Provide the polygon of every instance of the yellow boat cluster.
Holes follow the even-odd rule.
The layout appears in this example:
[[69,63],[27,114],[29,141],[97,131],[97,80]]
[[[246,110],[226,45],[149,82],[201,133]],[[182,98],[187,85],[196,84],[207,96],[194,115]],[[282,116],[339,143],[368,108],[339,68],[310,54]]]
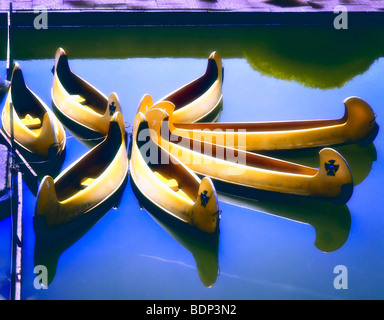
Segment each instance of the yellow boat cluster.
[[[174,218],[209,234],[217,232],[220,218],[220,212],[214,182],[224,183],[247,190],[261,190],[283,194],[315,198],[345,204],[352,195],[353,181],[349,166],[343,157],[329,146],[344,144],[373,142],[378,130],[374,113],[369,105],[360,98],[350,97],[344,101],[345,114],[341,119],[280,122],[214,122],[222,106],[223,67],[220,55],[215,51],[209,56],[205,74],[155,102],[148,93],[141,99],[133,124],[133,129],[128,152],[124,118],[117,94],[112,92],[108,97],[83,79],[71,71],[65,51],[59,47],[55,56],[54,77],[52,89],[52,104],[54,113],[26,86],[20,67],[16,64],[2,116],[2,128],[9,137],[13,134],[17,146],[22,150],[45,159],[59,156],[64,152],[66,137],[64,126],[77,137],[92,143],[89,151],[58,175],[55,180],[47,174],[41,181],[36,201],[35,217],[43,218],[48,227],[59,226],[96,209],[124,189],[130,167],[132,187],[154,207]],[[318,168],[314,168],[262,155],[259,151],[296,149],[320,147]]]

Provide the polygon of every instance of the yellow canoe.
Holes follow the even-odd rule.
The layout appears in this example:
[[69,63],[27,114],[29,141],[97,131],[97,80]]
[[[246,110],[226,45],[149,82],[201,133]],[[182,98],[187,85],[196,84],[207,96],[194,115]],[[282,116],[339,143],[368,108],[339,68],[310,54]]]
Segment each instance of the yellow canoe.
[[193,122],[205,120],[211,121],[215,118],[221,107],[223,97],[222,93],[223,75],[223,69],[221,57],[218,52],[213,52],[209,57],[205,73],[200,77],[188,83],[162,98],[160,101],[170,101],[175,105],[174,120],[177,122]]
[[29,89],[24,80],[23,74],[19,64],[15,63],[13,71],[11,83],[3,110],[2,115],[2,128],[8,137],[11,137],[11,114],[13,117],[13,130],[14,140],[18,149],[25,154],[30,155],[43,160],[48,160],[61,155],[65,149],[66,143],[66,135],[63,127],[54,114],[42,100],[33,92]]
[[61,173],[55,180],[50,176],[45,176],[40,185],[37,196],[35,207],[35,217],[44,217],[48,228],[64,224],[92,211],[101,205],[116,193],[120,191],[126,180],[128,172],[128,161],[126,144],[125,139],[125,128],[123,116],[119,113],[115,113],[110,122],[110,128],[104,140],[77,160]]
[[[215,233],[218,227],[220,217],[219,212],[216,191],[210,178],[204,178],[201,180],[189,169],[162,148],[153,142],[145,116],[139,111],[135,118],[133,127],[132,146],[130,158],[130,174],[133,184],[143,196],[159,209],[173,217],[202,231],[208,233]],[[173,161],[162,162],[162,158],[170,159]],[[142,104],[146,102],[142,100]]]
[[170,131],[176,135],[198,140],[202,140],[220,145],[251,151],[262,151],[283,150],[303,148],[324,147],[335,145],[359,143],[363,145],[371,143],[375,138],[378,132],[378,126],[375,120],[375,115],[371,107],[363,100],[357,97],[350,97],[344,100],[345,110],[345,114],[341,119],[297,121],[261,122],[244,122],[210,123],[206,122],[194,123],[179,123],[175,113],[169,115]]
[[110,120],[114,113],[118,112],[122,113],[118,101],[113,100],[118,98],[114,93],[114,99],[109,98],[85,80],[71,71],[68,62],[68,57],[63,49],[59,48],[56,53],[55,60],[53,85],[51,93],[53,108],[59,118],[68,129],[78,137],[86,139],[93,139],[103,137],[108,133]]
[[220,181],[244,187],[288,194],[306,196],[329,200],[340,203],[346,203],[352,195],[353,187],[352,177],[349,166],[341,155],[333,149],[325,148],[319,152],[319,169],[305,166],[237,149],[220,146],[170,134],[168,126],[168,115],[172,113],[174,106],[168,102],[160,102],[147,111],[145,116],[152,131],[152,135],[159,145],[196,173]]

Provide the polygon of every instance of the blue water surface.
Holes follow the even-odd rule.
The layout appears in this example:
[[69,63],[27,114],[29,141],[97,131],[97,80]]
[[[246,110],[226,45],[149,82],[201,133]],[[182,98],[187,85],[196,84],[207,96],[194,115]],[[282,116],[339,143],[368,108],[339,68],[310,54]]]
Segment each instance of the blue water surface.
[[[382,256],[384,239],[383,200],[381,186],[384,175],[383,157],[384,147],[383,135],[380,131],[374,144],[366,148],[348,146],[337,148],[350,163],[356,184],[353,195],[346,206],[305,202],[276,203],[261,199],[250,201],[219,194],[222,215],[218,245],[210,248],[161,224],[139,204],[128,182],[118,207],[109,211],[89,230],[67,245],[47,254],[49,262],[50,282],[46,289],[36,289],[34,268],[41,260],[36,259],[37,248],[32,220],[35,198],[25,185],[24,192],[23,299],[300,299],[382,299],[384,283],[384,260]],[[338,87],[322,89],[264,74],[254,69],[245,57],[228,57],[223,53],[225,76],[223,89],[224,101],[220,121],[249,121],[340,118],[344,113],[343,100],[350,96],[358,96],[366,100],[377,114],[377,123],[383,122],[383,97],[384,59],[378,57],[366,71],[353,77]],[[71,69],[106,94],[115,91],[119,96],[127,124],[131,124],[142,96],[148,92],[156,100],[204,73],[207,58],[131,57],[115,59],[69,59]],[[51,59],[19,60],[27,85],[49,105],[54,51]],[[87,151],[86,147],[68,133],[67,152],[63,169]],[[281,155],[302,163],[317,166],[317,150]],[[334,288],[335,266],[344,265],[348,271],[348,289]],[[0,221],[0,228],[5,228],[6,221]]]

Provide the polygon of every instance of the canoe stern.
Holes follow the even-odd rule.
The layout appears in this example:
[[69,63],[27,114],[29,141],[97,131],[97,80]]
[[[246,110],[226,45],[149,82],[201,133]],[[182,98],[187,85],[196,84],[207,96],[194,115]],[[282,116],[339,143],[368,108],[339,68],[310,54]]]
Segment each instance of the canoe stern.
[[324,196],[336,203],[347,203],[353,192],[353,181],[351,171],[349,166],[345,159],[336,151],[330,148],[325,148],[319,151],[320,158],[319,171],[318,173],[312,181],[312,191],[314,195]]
[[59,222],[58,221],[59,203],[56,192],[54,180],[51,176],[45,176],[41,182],[38,192],[36,200],[35,209],[35,217],[45,217],[46,226],[51,227]]
[[347,138],[353,143],[360,142],[366,138],[367,136],[371,136],[368,142],[366,140],[364,144],[370,144],[375,139],[376,135],[372,136],[370,133],[375,131],[378,127],[376,120],[376,116],[370,105],[362,99],[357,97],[350,97],[344,100],[345,108],[345,117],[347,117],[347,123],[346,134]]
[[198,192],[197,200],[196,200],[192,210],[191,224],[193,225],[202,231],[208,233],[214,233],[218,230],[220,218],[220,214],[217,196],[215,188],[211,179],[205,176],[201,181]]

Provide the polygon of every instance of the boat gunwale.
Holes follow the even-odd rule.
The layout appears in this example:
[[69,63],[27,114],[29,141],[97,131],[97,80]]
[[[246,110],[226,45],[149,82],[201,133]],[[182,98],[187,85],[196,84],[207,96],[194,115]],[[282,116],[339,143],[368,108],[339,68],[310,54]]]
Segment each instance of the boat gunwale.
[[[190,200],[193,205],[198,197],[198,191],[201,181],[201,180],[196,174],[180,161],[160,145],[150,136],[149,138],[154,145],[158,149],[156,151],[166,155],[169,161],[167,164],[163,164],[160,162],[157,164],[148,164],[144,159],[141,151],[138,145],[137,140],[140,134],[140,130],[140,126],[143,126],[144,120],[138,126],[134,141],[133,142],[133,148],[136,148],[140,158],[139,160],[144,162],[147,167],[148,167],[152,177],[163,184],[167,188],[169,188],[160,178],[155,175],[153,167],[159,167],[163,168],[170,165],[175,166],[182,166],[181,173],[185,176],[189,175],[193,180],[196,187],[192,195],[190,191],[184,192]],[[186,199],[176,192],[173,193],[184,199],[185,201]],[[177,181],[182,181],[182,177],[178,176]],[[174,161],[178,162],[175,164],[172,162]],[[167,171],[171,170],[166,168],[165,170]],[[141,128],[141,129],[142,130],[147,127]],[[161,155],[159,159],[162,159]],[[181,186],[180,189],[184,189]],[[185,189],[189,191],[189,188]]]
[[[216,60],[212,58],[208,58],[207,66],[205,72],[200,76],[192,80],[180,87],[174,90],[159,100],[160,101],[168,101],[172,102],[175,106],[175,113],[184,110],[189,107],[192,103],[198,99],[201,99],[211,88],[215,86],[216,82],[222,82],[222,79],[219,78],[220,74],[217,65]],[[177,99],[179,95],[184,96],[190,96],[184,93],[190,89],[190,87],[195,85],[202,87],[206,87],[205,82],[210,82],[209,86],[204,91],[203,88],[199,88],[198,92],[194,94],[194,97],[188,98],[188,102],[182,101],[185,103],[181,104],[175,104],[172,100],[172,96],[174,100],[176,95]],[[210,77],[212,77],[212,75],[208,73],[211,64],[214,64],[216,68],[216,75],[213,81]],[[198,83],[202,81],[202,84]]]
[[[194,146],[196,142],[196,144],[200,144],[200,150],[205,150],[205,146],[210,146],[209,150],[210,150],[216,154],[218,154],[217,149],[221,149],[223,150],[222,154],[224,154],[224,159],[216,157],[212,155],[206,155],[202,153],[193,150],[182,145],[178,148],[182,148],[189,152],[197,153],[203,157],[208,157],[222,161],[227,162],[231,162],[231,165],[235,165],[240,166],[249,167],[249,157],[253,160],[251,163],[253,168],[264,171],[273,172],[279,172],[292,175],[314,177],[319,173],[319,170],[315,168],[299,164],[284,160],[279,159],[256,153],[229,147],[225,146],[218,145],[211,143],[203,141],[192,139],[188,137],[182,136],[178,136],[168,130],[166,134],[173,135],[179,137],[183,140],[188,140],[188,142]],[[227,150],[231,150],[233,154],[237,153],[241,153],[245,154],[246,164],[239,164],[226,159]],[[257,167],[256,160],[264,160],[266,161],[271,160],[276,165],[281,165],[288,166],[293,169],[288,172],[289,168],[285,169],[287,170],[267,168],[264,164],[262,169],[262,167]],[[160,129],[160,133],[159,137],[164,140],[171,145],[174,144],[178,144],[160,135],[167,130]],[[308,174],[296,172],[296,167],[299,171],[303,170],[308,172]],[[164,118],[162,125],[164,125],[164,121],[167,121]],[[269,163],[266,164],[269,166]]]
[[[152,199],[153,198],[149,196],[147,192],[142,189],[139,184],[136,180],[135,174],[133,170],[130,170],[130,173],[131,179],[135,185],[135,186],[145,198],[145,199],[149,201],[155,206],[159,208],[159,209],[183,222],[190,224],[190,223],[187,219],[183,219],[181,216],[177,215]],[[162,181],[153,174],[153,176],[157,178],[160,182]],[[193,203],[192,199],[190,205],[193,206],[194,202]],[[178,193],[174,193],[175,196]],[[178,196],[182,197],[179,195],[178,195]],[[184,200],[186,200],[185,197]]]
[[[288,132],[306,130],[322,129],[347,125],[346,124],[348,119],[345,114],[344,116],[338,119],[299,120],[289,121],[281,120],[283,121],[237,122],[209,122],[187,123],[182,122],[178,123],[174,122],[174,126],[176,130],[197,131],[209,130],[213,131],[218,129],[223,130],[228,130],[233,129],[236,134],[250,134],[262,132],[264,133],[269,131],[274,133],[279,132]],[[272,125],[272,129],[266,126]],[[251,130],[246,129],[251,126]],[[293,127],[296,125],[300,127]],[[244,131],[237,131],[239,130],[246,130]],[[292,128],[288,127],[292,126]]]
[[93,128],[92,128],[77,120],[72,118],[72,117],[67,114],[62,110],[60,108],[55,100],[54,94],[53,93],[53,89],[51,89],[51,96],[52,102],[56,110],[60,112],[60,114],[66,118],[70,121],[74,122],[77,125],[83,128],[101,136],[103,136],[103,135]]
[[[60,86],[67,97],[71,98],[71,95],[67,88],[61,80],[62,76],[58,73],[62,72],[66,72],[72,79],[74,85],[78,87],[81,91],[91,93],[89,94],[97,96],[98,103],[90,104],[88,108],[76,101],[71,101],[71,104],[74,104],[78,107],[85,111],[92,111],[94,114],[94,116],[98,116],[102,118],[107,110],[108,102],[108,97],[102,92],[78,74],[73,72],[69,65],[68,61],[68,57],[66,53],[61,54],[58,60],[55,65],[54,79]],[[58,71],[58,66],[61,59],[65,59],[66,65],[66,71]],[[104,103],[100,100],[105,100],[104,106],[99,106]]]

